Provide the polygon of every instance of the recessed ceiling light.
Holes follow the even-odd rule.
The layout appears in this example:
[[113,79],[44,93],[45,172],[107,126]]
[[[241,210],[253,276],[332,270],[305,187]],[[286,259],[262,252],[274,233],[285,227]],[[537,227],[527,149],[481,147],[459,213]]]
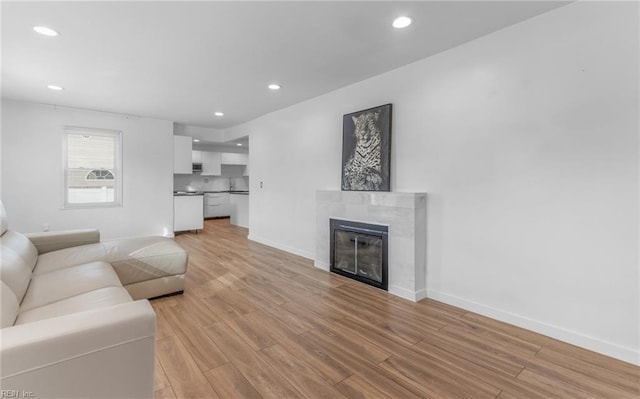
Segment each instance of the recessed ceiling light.
[[224,113],[222,112],[215,112],[214,115],[220,117],[224,116]]
[[193,142],[197,143],[201,141],[198,139],[193,139]]
[[59,86],[53,85],[48,85],[47,87],[52,90],[56,91],[60,91],[64,90],[64,88]]
[[237,143],[236,145],[240,147],[240,146],[244,145],[241,143]]
[[412,24],[412,22],[413,22],[411,18],[407,16],[400,16],[393,21],[392,26],[395,28],[400,29],[405,28]]
[[43,26],[36,26],[32,29],[36,32],[43,35],[50,36],[58,36],[59,34],[58,32],[50,28]]
[[269,84],[268,87],[269,89],[274,90],[278,90],[282,87],[280,85],[276,84]]

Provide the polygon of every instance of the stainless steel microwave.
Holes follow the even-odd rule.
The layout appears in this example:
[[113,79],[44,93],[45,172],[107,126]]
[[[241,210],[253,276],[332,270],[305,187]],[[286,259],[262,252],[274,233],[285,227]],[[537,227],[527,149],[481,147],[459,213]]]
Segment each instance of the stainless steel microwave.
[[200,163],[193,163],[192,170],[194,173],[198,172],[202,172],[202,164]]

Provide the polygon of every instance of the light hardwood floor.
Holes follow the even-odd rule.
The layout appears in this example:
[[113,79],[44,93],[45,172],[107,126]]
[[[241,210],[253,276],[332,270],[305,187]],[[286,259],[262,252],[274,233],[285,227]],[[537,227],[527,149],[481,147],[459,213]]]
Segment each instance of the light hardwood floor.
[[247,230],[230,225],[228,219],[207,221],[201,234],[180,234],[175,238],[190,254],[185,294],[152,300],[158,320],[155,391],[156,398],[543,398],[640,398],[640,368],[544,336],[431,300],[412,303],[381,291],[314,268],[310,260],[246,240]]

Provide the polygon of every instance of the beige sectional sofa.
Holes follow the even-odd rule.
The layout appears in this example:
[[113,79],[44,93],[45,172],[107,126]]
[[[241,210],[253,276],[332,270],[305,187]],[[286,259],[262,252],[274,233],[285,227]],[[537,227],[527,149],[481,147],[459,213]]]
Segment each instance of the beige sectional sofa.
[[91,230],[25,235],[8,229],[4,209],[0,202],[1,224],[0,250],[1,270],[0,390],[14,392],[26,397],[71,397],[140,398],[153,396],[154,347],[155,343],[155,313],[146,298],[183,291],[188,254],[170,238],[150,237],[100,242],[99,231]]

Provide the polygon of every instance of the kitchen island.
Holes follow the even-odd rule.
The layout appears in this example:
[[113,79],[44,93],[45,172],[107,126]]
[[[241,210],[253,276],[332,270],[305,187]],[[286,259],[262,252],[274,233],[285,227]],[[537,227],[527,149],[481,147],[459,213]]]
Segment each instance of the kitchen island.
[[186,192],[174,192],[174,232],[193,230],[197,231],[204,228],[204,218],[203,214],[204,202],[204,198],[202,193]]

